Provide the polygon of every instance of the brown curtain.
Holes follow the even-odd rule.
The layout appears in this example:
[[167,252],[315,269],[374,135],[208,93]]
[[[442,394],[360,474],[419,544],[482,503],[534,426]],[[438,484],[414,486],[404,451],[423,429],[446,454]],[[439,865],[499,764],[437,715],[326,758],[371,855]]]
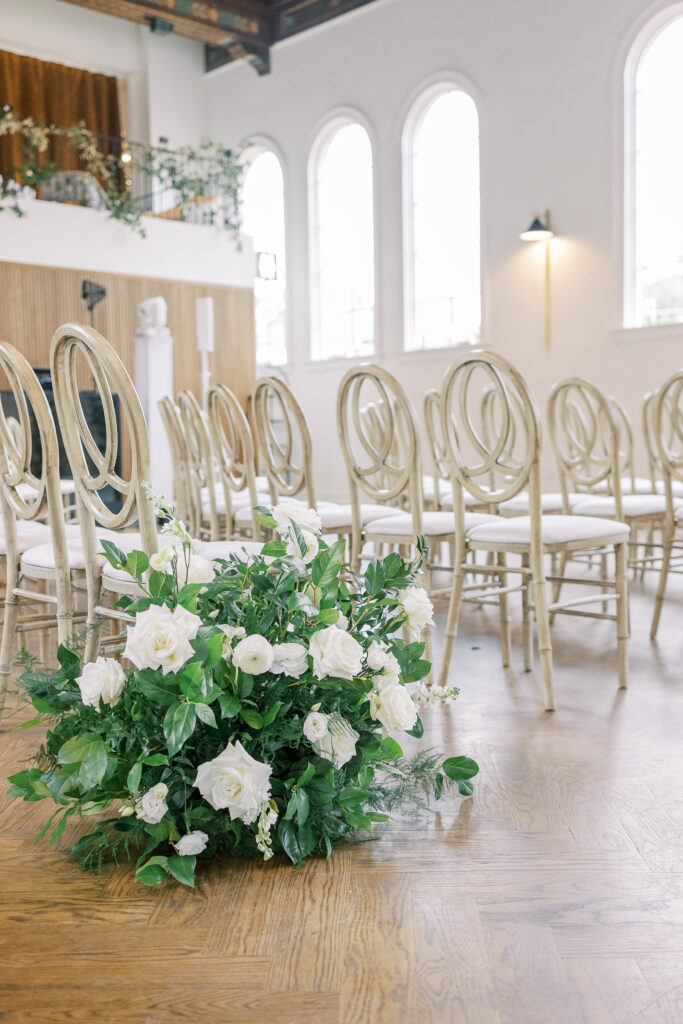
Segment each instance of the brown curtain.
[[[88,129],[96,133],[119,138],[121,130],[117,83],[116,78],[0,50],[0,106],[9,102],[15,115],[21,118],[30,117],[41,123],[67,127],[83,121]],[[47,158],[56,162],[60,170],[80,169],[77,153],[65,142],[58,140],[51,145]],[[20,140],[3,138],[0,142],[0,173],[6,174],[23,160]],[[120,152],[115,142],[109,147],[103,142],[103,152]]]

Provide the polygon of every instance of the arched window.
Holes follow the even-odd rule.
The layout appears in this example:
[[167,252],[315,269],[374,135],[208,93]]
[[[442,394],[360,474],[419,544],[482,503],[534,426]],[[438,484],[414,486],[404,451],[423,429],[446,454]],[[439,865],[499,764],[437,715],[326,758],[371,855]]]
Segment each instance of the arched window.
[[312,359],[371,355],[375,347],[375,291],[373,165],[372,145],[363,125],[349,119],[337,118],[323,129],[312,149],[309,180],[311,220],[312,322]]
[[285,218],[283,171],[277,155],[271,150],[261,148],[256,150],[244,177],[242,196],[243,233],[252,237],[256,258],[256,275],[254,283],[255,309],[256,360],[258,366],[281,365],[287,362]]
[[481,330],[479,130],[477,109],[471,97],[451,83],[441,83],[425,91],[413,107],[406,121],[403,138],[404,179],[405,347],[410,350],[446,347],[464,342],[478,342]]
[[626,65],[625,82],[625,239],[624,322],[627,327],[683,322],[683,135],[680,130],[680,113],[683,106],[683,3],[658,14],[638,37]]

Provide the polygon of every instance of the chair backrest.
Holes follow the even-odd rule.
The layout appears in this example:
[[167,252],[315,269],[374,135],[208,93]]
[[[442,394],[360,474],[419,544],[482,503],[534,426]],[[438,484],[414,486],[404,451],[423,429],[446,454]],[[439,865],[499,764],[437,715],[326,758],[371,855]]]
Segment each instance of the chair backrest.
[[536,401],[525,379],[511,362],[494,352],[478,350],[464,356],[451,365],[444,379],[441,395],[441,428],[455,490],[456,513],[460,519],[460,532],[464,530],[464,491],[468,491],[480,504],[494,507],[512,498],[528,485],[530,514],[534,520],[541,515],[540,479],[539,464],[542,435],[540,415]]
[[169,396],[164,396],[158,404],[172,456],[174,479],[174,498],[176,513],[181,520],[185,522],[192,534],[196,533],[197,527],[193,520],[194,511],[190,495],[188,478],[189,466],[189,457],[183,425],[178,408]]
[[672,519],[674,506],[672,487],[673,482],[683,483],[683,369],[680,369],[666,380],[656,391],[653,401],[654,406],[652,419],[655,449],[658,455],[658,464],[661,468],[664,481],[668,514]]
[[620,479],[629,479],[631,483],[631,492],[635,494],[636,488],[634,454],[634,441],[633,428],[630,416],[624,405],[614,396],[607,396],[617,429],[618,437],[618,446],[617,457]]
[[[94,566],[99,548],[95,532],[96,525],[115,530],[137,522],[144,551],[149,555],[157,551],[157,533],[154,505],[141,486],[150,480],[150,457],[148,431],[139,398],[124,364],[110,343],[94,329],[82,324],[67,323],[56,330],[51,343],[51,368],[56,408],[64,446],[74,479],[78,512],[87,566]],[[102,406],[104,421],[104,438],[101,444],[95,439],[82,404],[79,379],[91,379]],[[122,447],[122,435],[128,439],[130,470],[125,476],[116,469]],[[120,497],[120,508],[111,508],[102,498],[106,487]],[[120,414],[120,430],[117,420],[114,395],[118,395]]]
[[188,457],[187,466],[188,489],[193,511],[194,532],[198,538],[215,541],[219,539],[219,520],[216,487],[215,463],[207,421],[196,397],[190,390],[184,390],[177,396],[177,403],[183,425]]
[[551,442],[556,458],[565,506],[565,512],[569,512],[568,494],[573,491],[593,491],[600,483],[614,496],[616,519],[622,518],[621,487],[621,468],[619,430],[612,402],[597,387],[583,378],[571,377],[556,383],[551,390],[548,401],[548,423]]
[[[1,389],[12,391],[18,418],[6,414],[5,406],[0,401],[0,500],[2,507],[7,557],[15,565],[18,556],[16,521],[36,521],[47,518],[51,529],[57,575],[69,573],[63,505],[61,499],[58,440],[52,414],[46,396],[26,358],[13,346],[0,342],[0,370],[6,379],[8,387]],[[37,448],[41,467],[40,476],[36,476],[31,467],[36,453]]]
[[[338,429],[342,451],[348,471],[355,528],[360,515],[361,493],[376,503],[390,503],[405,493],[408,497],[408,510],[412,513],[415,533],[419,535],[422,529],[421,463],[415,413],[410,399],[397,379],[385,369],[374,364],[362,364],[350,369],[341,382],[337,402]],[[361,412],[371,403],[380,407],[383,414],[371,420]]]
[[[219,478],[222,484],[225,499],[226,515],[232,520],[232,494],[247,491],[252,510],[258,501],[257,496],[254,445],[250,426],[242,406],[234,393],[226,385],[220,384],[210,388],[208,399],[208,410],[209,426]],[[260,540],[261,532],[257,519],[252,515],[251,537]]]
[[436,508],[440,507],[441,501],[441,491],[440,484],[450,485],[450,470],[447,451],[444,442],[441,425],[441,394],[436,388],[425,390],[423,402],[423,413],[431,458],[434,469],[435,499]]
[[312,463],[312,444],[310,431],[304,412],[295,395],[284,382],[274,377],[265,377],[256,381],[251,408],[253,416],[252,425],[257,442],[263,470],[268,480],[271,502],[276,503],[279,497],[294,497],[304,492],[309,507],[316,508],[316,500]]

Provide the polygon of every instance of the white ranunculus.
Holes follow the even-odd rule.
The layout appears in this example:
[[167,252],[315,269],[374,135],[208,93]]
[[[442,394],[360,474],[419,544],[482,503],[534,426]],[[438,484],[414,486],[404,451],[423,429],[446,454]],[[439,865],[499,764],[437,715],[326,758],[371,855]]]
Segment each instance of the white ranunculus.
[[137,817],[152,825],[159,823],[167,812],[168,808],[165,799],[168,793],[168,788],[164,783],[159,783],[146,792],[137,803],[135,808]]
[[188,584],[209,583],[215,578],[215,570],[212,561],[201,554],[191,553],[187,567],[182,560],[179,561],[178,574]]
[[260,813],[261,805],[270,798],[270,777],[272,769],[269,765],[257,761],[248,754],[239,741],[228,744],[223,752],[211,761],[203,763],[198,768],[194,785],[198,788],[203,798],[216,810],[227,809],[232,820],[240,818],[247,824],[254,822]]
[[314,633],[310,640],[309,651],[313,658],[313,667],[315,675],[319,679],[331,676],[350,680],[360,674],[364,652],[362,646],[349,634],[334,626],[329,626]]
[[83,704],[94,708],[99,712],[100,699],[105,704],[112,706],[116,704],[120,697],[126,682],[124,670],[117,660],[100,656],[96,660],[83,666],[82,672],[76,681],[79,687]]
[[173,573],[173,560],[176,552],[172,546],[164,546],[156,553],[150,556],[149,563],[151,570],[168,574]]
[[136,614],[135,625],[127,627],[127,639],[124,654],[137,668],[161,669],[164,675],[179,670],[194,653],[189,641],[195,637],[202,623],[200,617],[179,606],[172,611],[165,605],[155,606]]
[[316,510],[307,508],[303,503],[292,501],[284,501],[274,506],[272,512],[277,524],[276,529],[280,536],[285,536],[291,528],[291,521],[295,522],[300,528],[314,534],[319,535],[322,529],[322,522],[320,516]]
[[293,679],[297,679],[308,670],[308,652],[306,647],[300,643],[288,642],[273,645],[273,660],[270,670],[273,674],[283,674]]
[[319,550],[319,545],[318,538],[311,532],[305,529],[301,531],[306,546],[306,550],[302,558],[298,545],[291,536],[286,545],[286,554],[293,557],[301,558],[305,564],[309,564],[316,556]]
[[399,684],[400,680],[400,667],[397,659],[391,652],[386,652],[386,661],[380,673],[373,676],[372,681],[376,689],[380,690],[386,687]]
[[203,852],[207,845],[209,838],[207,834],[202,831],[197,830],[187,834],[180,839],[175,845],[177,852],[180,856],[195,856]]
[[352,758],[356,751],[356,745],[359,735],[344,718],[336,712],[327,717],[327,732],[314,744],[314,748],[320,756],[333,762],[336,768],[340,768]]
[[380,721],[386,733],[409,730],[414,726],[417,720],[417,709],[408,691],[398,683],[386,686],[377,692],[373,692],[369,695],[371,719]]
[[367,652],[367,664],[369,669],[376,672],[381,671],[387,663],[388,658],[388,654],[378,642],[373,640]]
[[266,638],[258,634],[253,634],[239,641],[233,651],[232,659],[234,665],[246,673],[253,675],[259,675],[270,670],[273,662],[273,647]]
[[312,743],[319,742],[322,738],[328,734],[328,719],[325,714],[318,712],[311,712],[306,718],[303,725],[303,732],[305,737]]
[[407,628],[414,637],[419,637],[423,629],[429,625],[433,625],[433,606],[426,590],[422,587],[412,586],[400,592],[398,599],[407,616]]

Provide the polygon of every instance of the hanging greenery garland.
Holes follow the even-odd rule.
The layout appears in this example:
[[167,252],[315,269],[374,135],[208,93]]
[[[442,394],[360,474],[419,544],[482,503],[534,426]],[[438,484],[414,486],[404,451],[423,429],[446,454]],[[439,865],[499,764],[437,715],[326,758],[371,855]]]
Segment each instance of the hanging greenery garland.
[[234,152],[211,141],[202,142],[198,148],[187,146],[174,150],[137,144],[129,146],[122,140],[121,154],[103,154],[98,136],[85,127],[84,121],[69,127],[39,124],[32,118],[18,118],[8,104],[0,108],[0,137],[19,137],[23,159],[5,176],[0,176],[0,211],[9,210],[19,217],[26,215],[20,201],[35,193],[35,189],[55,179],[60,169],[48,153],[52,140],[65,140],[77,154],[81,169],[91,175],[104,194],[109,216],[130,226],[145,236],[142,215],[149,212],[131,192],[131,176],[136,172],[145,176],[150,184],[150,192],[171,191],[175,200],[174,209],[183,219],[200,200],[208,207],[205,211],[207,221],[231,231],[236,238],[241,228],[240,194],[244,169],[241,159],[245,146]]

